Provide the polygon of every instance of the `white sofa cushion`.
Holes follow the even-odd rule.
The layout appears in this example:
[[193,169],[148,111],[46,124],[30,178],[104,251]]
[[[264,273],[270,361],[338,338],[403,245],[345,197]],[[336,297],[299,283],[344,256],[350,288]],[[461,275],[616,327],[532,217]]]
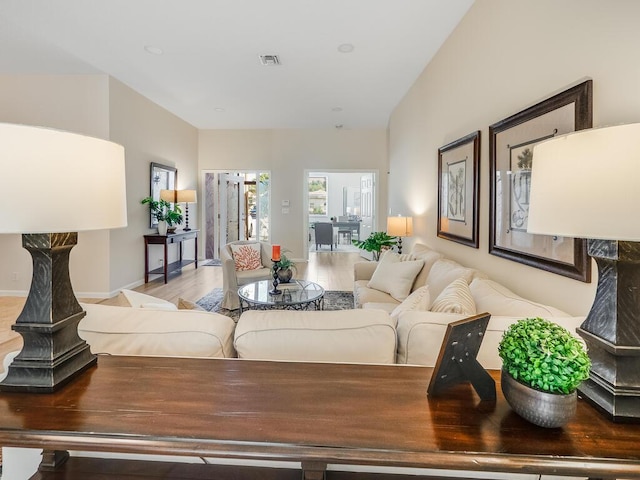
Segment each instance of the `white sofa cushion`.
[[459,278],[462,278],[469,284],[475,276],[480,274],[477,270],[465,267],[452,260],[443,258],[436,261],[430,270],[426,282],[430,289],[431,295],[436,299],[440,294],[450,283]]
[[[397,331],[398,337],[398,348],[397,363],[429,366],[433,367],[439,353],[446,329],[448,324],[467,317],[467,315],[446,313],[424,312],[411,311],[402,313],[398,319]],[[498,353],[498,345],[505,330],[522,317],[492,316],[490,320],[477,358],[485,369],[500,369],[503,365]],[[583,321],[585,317],[557,317],[552,320],[570,331],[577,338],[581,338],[575,333],[576,329]]]
[[538,316],[543,318],[552,317],[568,317],[568,314],[556,308],[530,301],[519,296],[502,285],[494,281],[488,279],[476,278],[471,282],[470,287],[476,306],[477,312],[488,312],[493,315],[502,316],[520,316],[521,318]]
[[460,278],[455,280],[444,289],[432,304],[430,310],[434,312],[457,313],[469,316],[476,314],[476,307],[468,285],[464,278]]
[[378,363],[395,363],[396,338],[395,323],[387,313],[381,310],[369,310],[355,309],[334,311],[309,311],[251,310],[243,312],[236,326],[234,344],[239,358],[262,360]]
[[368,282],[367,287],[381,291],[389,294],[395,299],[399,301],[406,299],[410,292],[416,277],[424,264],[424,260],[405,260],[405,257],[389,252],[382,257],[370,281]]
[[89,344],[92,352],[98,354],[160,356],[203,357],[234,357],[233,342],[234,323],[232,319],[221,314],[191,310],[169,311],[131,308],[90,304],[81,304],[87,313],[78,326],[79,336]]

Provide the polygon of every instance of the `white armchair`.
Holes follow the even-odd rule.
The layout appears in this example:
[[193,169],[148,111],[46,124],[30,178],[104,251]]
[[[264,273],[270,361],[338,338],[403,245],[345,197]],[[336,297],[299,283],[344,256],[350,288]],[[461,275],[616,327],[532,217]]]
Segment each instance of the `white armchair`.
[[254,241],[236,241],[228,244],[223,247],[220,254],[222,263],[223,273],[223,297],[221,307],[230,310],[234,310],[240,307],[239,298],[237,293],[239,286],[261,280],[267,280],[272,278],[271,261],[271,245],[266,243],[260,242],[261,250],[261,261],[263,268],[252,270],[237,271],[232,252],[231,245],[240,245],[252,243],[259,243]]

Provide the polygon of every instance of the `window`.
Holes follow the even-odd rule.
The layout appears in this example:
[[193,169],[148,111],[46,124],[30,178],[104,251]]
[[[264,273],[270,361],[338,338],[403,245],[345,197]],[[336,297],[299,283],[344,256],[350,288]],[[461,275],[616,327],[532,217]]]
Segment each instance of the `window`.
[[308,181],[309,207],[309,215],[326,215],[328,210],[327,207],[327,177],[323,176],[309,176]]

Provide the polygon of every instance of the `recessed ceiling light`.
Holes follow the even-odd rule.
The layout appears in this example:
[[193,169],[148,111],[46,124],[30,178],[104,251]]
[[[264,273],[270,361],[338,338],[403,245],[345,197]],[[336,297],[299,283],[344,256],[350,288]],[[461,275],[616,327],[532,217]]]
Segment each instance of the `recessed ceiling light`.
[[216,107],[215,109],[214,107],[214,111],[219,112],[224,112],[226,111],[225,108],[220,107]]
[[342,53],[349,53],[353,52],[355,47],[351,44],[349,43],[345,43],[338,46],[338,51]]
[[344,109],[342,107],[336,106],[331,109],[331,111],[336,112],[340,112]]
[[147,53],[155,55],[161,55],[163,54],[163,50],[161,48],[154,46],[150,45],[146,45],[144,48]]

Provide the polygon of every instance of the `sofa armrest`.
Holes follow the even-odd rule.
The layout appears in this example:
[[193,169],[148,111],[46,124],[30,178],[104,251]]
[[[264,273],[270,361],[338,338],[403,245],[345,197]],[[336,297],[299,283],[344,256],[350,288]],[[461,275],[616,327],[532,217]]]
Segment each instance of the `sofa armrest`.
[[367,261],[362,262],[356,262],[354,265],[354,281],[363,280],[370,280],[379,262]]

